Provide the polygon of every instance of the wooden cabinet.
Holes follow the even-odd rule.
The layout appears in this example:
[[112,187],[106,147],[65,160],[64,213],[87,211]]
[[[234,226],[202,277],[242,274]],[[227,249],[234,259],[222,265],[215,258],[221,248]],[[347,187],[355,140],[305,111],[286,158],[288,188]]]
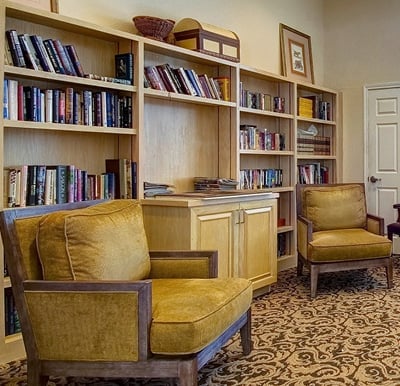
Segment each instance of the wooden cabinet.
[[220,277],[244,277],[252,280],[254,290],[265,287],[275,282],[277,277],[276,240],[276,195],[260,193],[234,197],[216,197],[200,199],[175,198],[147,200],[143,200],[144,221],[150,249],[205,249],[219,250],[218,272]]

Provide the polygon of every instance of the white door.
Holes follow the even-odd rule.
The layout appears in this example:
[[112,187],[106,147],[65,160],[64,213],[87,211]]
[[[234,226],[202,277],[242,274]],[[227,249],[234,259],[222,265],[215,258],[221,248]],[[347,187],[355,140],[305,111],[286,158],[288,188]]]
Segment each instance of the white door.
[[400,175],[400,163],[399,159],[400,141],[400,84],[386,84],[388,85],[372,86],[366,87],[365,91],[366,107],[366,145],[365,176],[368,212],[385,218],[385,233],[387,232],[386,226],[396,220],[398,212],[393,209],[393,204],[399,203]]

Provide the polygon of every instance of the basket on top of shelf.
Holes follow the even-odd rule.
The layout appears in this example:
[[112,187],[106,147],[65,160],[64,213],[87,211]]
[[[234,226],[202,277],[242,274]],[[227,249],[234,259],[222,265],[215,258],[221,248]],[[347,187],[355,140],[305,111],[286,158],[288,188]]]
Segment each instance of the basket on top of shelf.
[[156,17],[150,16],[136,16],[132,19],[137,29],[143,36],[161,41],[165,41],[175,25],[175,21],[168,19],[164,19]]

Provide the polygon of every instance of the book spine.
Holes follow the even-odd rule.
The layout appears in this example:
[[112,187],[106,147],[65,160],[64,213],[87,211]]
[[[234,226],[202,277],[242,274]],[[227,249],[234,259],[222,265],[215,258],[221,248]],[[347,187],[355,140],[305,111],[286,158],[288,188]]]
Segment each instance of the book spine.
[[46,166],[44,165],[39,165],[37,166],[36,179],[36,185],[35,200],[35,204],[38,205],[44,205],[45,201],[45,193],[46,173]]
[[74,91],[72,87],[67,87],[65,91],[65,123],[68,124],[73,124],[74,122],[74,118],[73,120],[74,114],[74,105],[73,101],[74,97]]
[[3,118],[6,119],[10,119],[9,112],[9,91],[8,87],[9,81],[8,79],[4,79],[3,82]]
[[55,47],[52,39],[44,39],[43,42],[45,48],[51,61],[51,62],[56,73],[65,74],[66,72],[60,57]]
[[29,206],[34,206],[36,203],[36,192],[37,170],[37,166],[35,165],[28,165],[27,182],[27,188],[26,205]]
[[84,71],[80,61],[76,50],[74,46],[72,45],[66,45],[65,47],[66,51],[68,54],[72,64],[74,67],[76,74],[80,77],[84,77]]
[[30,45],[28,45],[27,38],[25,34],[20,34],[18,36],[24,56],[27,67],[28,67],[34,70],[39,70],[39,68],[36,61],[33,53],[31,50]]
[[48,72],[55,72],[55,70],[53,66],[49,56],[45,48],[42,38],[38,35],[30,35],[30,38],[38,56],[41,64],[44,70]]
[[63,45],[62,45],[61,41],[57,39],[53,39],[52,42],[54,46],[54,48],[58,55],[65,71],[65,74],[70,75],[76,75],[71,63],[70,62]]
[[26,67],[26,65],[21,45],[18,36],[17,31],[13,29],[11,29],[6,31],[6,35],[9,45],[11,52],[13,62],[14,66],[21,67]]

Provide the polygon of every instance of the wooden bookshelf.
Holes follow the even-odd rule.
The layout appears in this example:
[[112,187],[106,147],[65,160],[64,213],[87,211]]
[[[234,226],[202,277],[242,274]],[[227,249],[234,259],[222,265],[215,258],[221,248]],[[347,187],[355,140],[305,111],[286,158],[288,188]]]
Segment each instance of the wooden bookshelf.
[[[273,229],[275,242],[280,242],[279,256],[269,256],[273,272],[296,266],[295,184],[298,178],[298,165],[318,162],[330,169],[330,182],[335,182],[340,172],[337,95],[336,91],[313,85],[291,81],[287,78],[232,61],[208,55],[154,40],[11,2],[5,1],[0,4],[0,16],[2,33],[12,28],[21,33],[36,34],[46,38],[58,39],[65,44],[74,44],[85,72],[111,78],[115,73],[115,54],[133,53],[134,82],[131,86],[98,80],[15,67],[0,61],[0,73],[2,80],[13,79],[24,85],[33,85],[42,89],[72,87],[77,90],[107,91],[132,97],[132,127],[111,127],[11,120],[0,117],[0,123],[3,128],[0,138],[0,188],[2,209],[6,206],[6,191],[4,181],[4,169],[12,165],[33,164],[75,164],[93,174],[105,173],[105,159],[128,158],[137,163],[137,192],[139,200],[144,198],[144,182],[173,184],[177,193],[194,191],[193,177],[222,177],[240,180],[241,170],[270,169],[282,170],[281,184],[261,187],[264,192],[278,193],[277,218],[281,220]],[[174,68],[183,67],[208,76],[227,78],[229,100],[197,96],[176,92],[156,90],[145,86],[144,67],[167,64]],[[0,363],[25,356],[21,334],[5,335],[5,291],[9,291],[11,285],[8,277],[0,278]],[[266,148],[243,148],[240,144],[241,125],[253,125],[284,137],[284,147]],[[302,154],[298,151],[297,129],[307,130],[311,124],[317,128],[319,135],[330,138],[330,154]],[[317,95],[331,103],[330,119],[298,116],[298,97],[307,97]],[[264,98],[263,109],[241,102],[243,89],[270,96]],[[276,102],[281,107],[274,109],[274,97],[282,98]],[[4,45],[0,45],[0,57],[4,58]],[[1,87],[0,100],[3,100],[4,91]],[[0,258],[0,268],[5,268]]]

